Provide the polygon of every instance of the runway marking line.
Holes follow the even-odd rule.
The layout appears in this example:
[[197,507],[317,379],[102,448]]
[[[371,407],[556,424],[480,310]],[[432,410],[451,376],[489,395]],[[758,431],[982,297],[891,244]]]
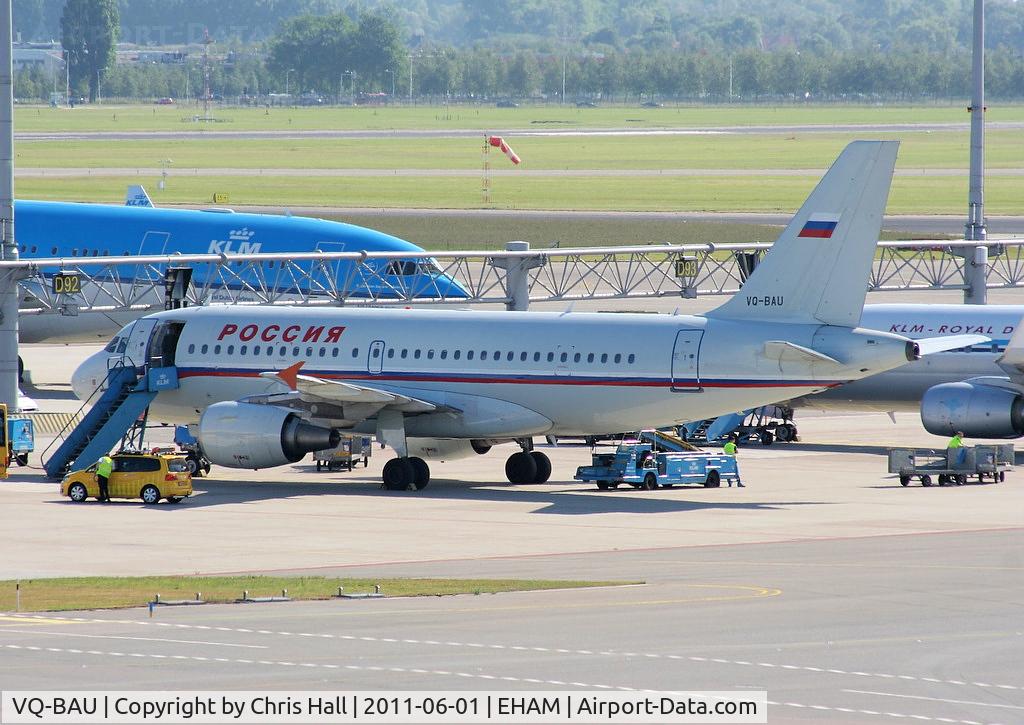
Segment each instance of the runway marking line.
[[857,694],[861,694],[927,701],[964,705],[979,706],[1004,709],[1020,710],[1024,710],[1024,706],[999,703],[989,703],[978,701],[967,701],[963,700],[931,697],[905,694],[874,691],[865,691],[850,689],[844,689],[843,692]]
[[50,624],[56,625],[79,624],[79,620],[72,618],[47,618],[42,616],[34,615],[30,619],[23,615],[13,614],[8,615],[0,614],[0,628],[4,628],[12,626],[21,626],[30,625],[34,626]]
[[[485,648],[495,650],[520,651],[612,657],[644,657],[655,659],[734,665],[749,667],[774,668],[798,671],[844,675],[869,678],[895,679],[961,686],[967,686],[1016,691],[1024,690],[1024,686],[935,678],[902,674],[877,673],[764,662],[757,662],[676,654],[642,653],[627,651],[554,648],[531,646],[431,640],[401,639],[401,643],[434,646]],[[79,618],[67,618],[72,622],[133,625],[185,629],[193,629],[202,625],[134,620],[118,620]],[[356,641],[372,643],[383,642],[385,638],[339,634],[315,634],[316,637],[346,641]],[[259,634],[296,637],[296,633],[266,630],[256,630]],[[17,615],[19,619],[30,619],[35,615]],[[242,630],[231,628],[221,628],[227,631],[237,632]]]
[[[560,680],[543,680],[510,676],[485,675],[478,673],[441,670],[426,670],[417,668],[349,665],[341,665],[329,663],[298,663],[285,661],[216,658],[217,662],[287,667],[301,667],[321,669],[344,669],[352,671],[424,674],[468,679],[497,680],[516,683],[545,684],[562,687],[569,685],[585,689],[596,689],[659,694],[682,694],[678,692],[579,682],[568,683]],[[933,722],[952,723],[956,725],[994,725],[971,720],[957,720],[949,718],[938,718],[921,715],[850,708],[842,708],[823,705],[773,701],[767,700],[768,705],[820,711],[830,711]],[[0,648],[37,652],[63,653],[115,657],[133,657],[186,660],[198,662],[210,662],[211,658],[196,656],[174,655],[162,655],[143,653],[129,653],[113,651],[83,650],[23,645],[2,644]]]

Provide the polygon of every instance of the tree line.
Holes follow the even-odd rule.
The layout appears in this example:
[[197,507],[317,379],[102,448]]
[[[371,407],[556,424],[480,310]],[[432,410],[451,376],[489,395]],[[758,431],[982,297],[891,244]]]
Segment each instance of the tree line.
[[[846,52],[821,55],[788,51],[745,50],[729,54],[660,51],[593,54],[530,52],[500,53],[489,49],[460,50],[449,48],[407,52],[386,32],[380,52],[370,53],[353,44],[336,46],[335,35],[324,33],[321,49],[314,53],[285,36],[268,54],[251,51],[232,52],[226,61],[211,64],[211,91],[224,100],[266,101],[268,93],[314,94],[327,102],[357,100],[365,93],[395,94],[393,101],[407,102],[410,97],[419,102],[522,100],[557,102],[653,100],[659,102],[769,102],[857,100],[939,101],[970,97],[970,55],[966,52]],[[184,64],[123,64],[111,66],[102,77],[102,98],[149,101],[160,97],[197,98],[203,90],[203,73],[198,61]],[[1004,49],[986,53],[986,94],[993,99],[1024,100],[1024,57]],[[15,72],[15,94],[21,101],[46,100],[51,91],[62,91],[64,81],[38,69]]]

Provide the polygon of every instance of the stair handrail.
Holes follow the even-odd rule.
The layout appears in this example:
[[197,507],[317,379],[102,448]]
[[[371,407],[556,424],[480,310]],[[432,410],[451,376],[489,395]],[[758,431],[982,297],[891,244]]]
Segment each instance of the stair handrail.
[[103,381],[99,383],[75,414],[71,416],[67,422],[40,454],[40,461],[44,467],[49,461],[49,454],[52,448],[57,447],[65,441],[70,428],[76,427],[84,417],[83,412],[94,403],[94,399],[104,391],[104,386],[110,379],[113,372],[118,369],[129,367],[121,360],[113,360],[108,360],[108,367],[107,374]]

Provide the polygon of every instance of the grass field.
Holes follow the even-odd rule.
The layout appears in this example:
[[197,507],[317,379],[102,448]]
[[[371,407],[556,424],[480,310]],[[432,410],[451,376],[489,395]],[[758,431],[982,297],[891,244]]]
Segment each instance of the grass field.
[[[814,124],[931,123],[967,122],[966,103],[952,105],[891,107],[879,106],[685,106],[654,108],[612,106],[589,109],[555,105],[500,109],[492,105],[439,107],[433,106],[298,108],[214,108],[213,115],[220,123],[198,123],[188,120],[201,111],[194,106],[80,106],[73,109],[36,106],[17,106],[14,123],[17,132],[78,131],[127,131],[150,130],[202,132],[208,130],[435,129],[495,129],[561,127],[612,127],[635,128]],[[988,121],[1024,120],[1024,106],[992,106],[985,115]]]
[[[46,177],[19,176],[16,187],[19,198],[119,202],[128,183],[144,183],[158,204],[208,204],[216,192],[229,194],[231,205],[388,208],[583,210],[792,212],[850,139],[881,137],[870,133],[816,133],[564,136],[522,135],[527,130],[562,128],[577,121],[589,126],[636,127],[703,125],[839,124],[967,121],[962,107],[693,107],[650,109],[622,108],[575,109],[552,106],[505,109],[486,107],[353,108],[237,109],[236,122],[203,126],[234,129],[343,128],[520,128],[510,135],[526,170],[569,171],[577,175],[563,178],[519,175],[498,151],[490,155],[492,168],[512,173],[492,176],[491,203],[485,204],[481,190],[481,139],[445,138],[214,140],[201,135],[177,140],[58,140],[18,141],[16,166],[46,169]],[[916,170],[967,169],[969,134],[965,131],[907,131],[896,134],[902,143],[888,213],[960,213],[966,205],[967,174],[913,175]],[[117,108],[18,108],[18,130],[192,130],[195,124],[181,124],[182,109],[140,106]],[[985,209],[991,215],[1024,215],[1024,176],[988,176]],[[1016,130],[989,130],[985,158],[990,169],[1024,169],[1024,147]],[[587,171],[672,170],[756,170],[767,175],[597,176]],[[1024,106],[990,110],[989,120],[1024,120]],[[173,159],[166,191],[157,191],[157,166],[166,158]],[[408,176],[397,172],[402,169],[461,171],[467,176]],[[274,169],[329,169],[330,176],[281,175]],[[60,168],[94,169],[90,177],[61,176]],[[381,176],[344,175],[348,169],[395,171]],[[226,169],[223,176],[197,176],[194,169]]]
[[[695,177],[569,178],[502,178],[493,180],[491,207],[503,209],[562,209],[589,210],[793,212],[819,179],[811,176]],[[319,206],[364,207],[368,208],[409,207],[441,209],[483,208],[479,179],[470,178],[434,177],[335,177],[311,179],[267,176],[259,177],[172,177],[165,191],[152,193],[156,204],[211,202],[214,192],[229,193],[230,205]],[[888,214],[919,213],[928,214],[960,212],[967,202],[967,177],[896,177],[887,209]],[[156,179],[136,176],[109,176],[98,174],[89,178],[24,178],[15,184],[18,198],[122,202],[127,184],[143,182],[155,188]],[[993,177],[986,183],[986,211],[991,215],[1024,213],[1024,177]]]
[[[316,139],[248,140],[102,141],[18,142],[15,161],[20,167],[157,168],[161,159],[173,159],[172,174],[193,168],[291,169],[449,169],[479,171],[482,165],[481,142],[470,138],[396,139]],[[742,135],[511,137],[515,149],[524,160],[521,168],[541,170],[718,169],[825,169],[852,138],[887,138],[877,134],[804,134],[789,136],[777,134]],[[969,163],[968,134],[955,132],[901,133],[899,168],[966,168]],[[986,136],[987,166],[991,168],[1024,168],[1024,148],[1019,131],[991,131]],[[513,168],[497,150],[491,156],[492,169]]]
[[[619,585],[627,582],[476,579],[341,579],[318,577],[275,577],[263,576],[197,577],[93,577],[21,580],[21,611],[58,611],[143,606],[160,594],[162,601],[193,599],[198,591],[206,602],[232,602],[242,597],[243,591],[248,591],[250,597],[279,596],[285,588],[290,598],[298,600],[327,599],[336,594],[340,585],[346,593],[370,593],[378,583],[384,595],[398,597],[474,594]],[[0,586],[0,611],[16,611],[15,581],[1,581]]]

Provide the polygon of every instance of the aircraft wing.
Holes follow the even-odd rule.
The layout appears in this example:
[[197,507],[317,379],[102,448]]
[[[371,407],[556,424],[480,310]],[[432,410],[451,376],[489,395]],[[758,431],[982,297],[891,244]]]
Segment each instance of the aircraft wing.
[[313,376],[298,374],[298,365],[282,371],[260,373],[261,377],[277,380],[297,392],[302,401],[310,404],[327,403],[346,407],[352,411],[357,405],[362,413],[359,418],[369,417],[381,409],[388,408],[410,414],[434,412],[443,407],[431,402],[411,397],[372,386],[341,382]]
[[982,335],[967,334],[916,339],[913,341],[918,344],[921,356],[925,356],[937,353],[964,348],[983,343],[991,342],[991,339]]
[[1018,383],[1024,383],[1024,319],[1017,326],[1007,345],[1003,355],[997,359],[997,364],[1006,371],[1012,381]]

